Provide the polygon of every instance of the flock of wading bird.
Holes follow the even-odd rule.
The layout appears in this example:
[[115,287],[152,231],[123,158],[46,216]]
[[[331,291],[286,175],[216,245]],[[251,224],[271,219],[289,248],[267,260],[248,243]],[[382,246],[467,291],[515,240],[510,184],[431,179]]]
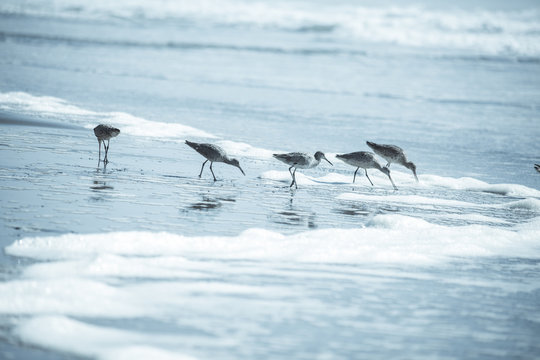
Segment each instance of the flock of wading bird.
[[[366,176],[373,187],[373,183],[367,174],[367,169],[376,169],[387,175],[394,189],[398,190],[391,177],[389,168],[392,163],[399,164],[411,170],[417,182],[416,167],[414,163],[408,160],[404,152],[400,147],[393,145],[379,144],[368,141],[366,143],[374,152],[361,151],[344,154],[338,154],[336,157],[349,165],[356,167],[353,178],[353,184],[355,180],[358,169],[363,168]],[[318,151],[313,155],[299,152],[295,152],[280,154],[273,154],[273,157],[290,166],[288,170],[292,177],[292,181],[290,187],[294,186],[298,188],[295,175],[297,169],[309,169],[318,166],[322,159],[326,160],[330,165],[333,165],[325,156],[323,152]],[[199,177],[200,178],[207,162],[210,161],[210,168],[214,181],[217,180],[214,174],[212,166],[214,162],[222,162],[236,167],[245,175],[237,159],[230,158],[222,148],[216,145],[207,143],[197,143],[186,140],[185,143],[206,158],[202,165]],[[105,151],[105,155],[103,161],[105,165],[109,162],[107,158],[110,139],[117,136],[120,132],[120,130],[109,125],[101,124],[94,128],[94,133],[98,140],[99,146],[99,158],[98,165],[101,160],[101,146],[102,142]],[[386,165],[382,166],[375,157],[375,153],[387,161]]]

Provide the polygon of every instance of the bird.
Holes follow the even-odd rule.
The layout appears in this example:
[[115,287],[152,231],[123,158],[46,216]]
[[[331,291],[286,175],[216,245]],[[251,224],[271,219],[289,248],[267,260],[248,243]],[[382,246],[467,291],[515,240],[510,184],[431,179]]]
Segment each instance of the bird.
[[[120,130],[110,125],[104,124],[100,124],[94,128],[94,133],[97,138],[99,146],[99,153],[98,158],[99,156],[98,165],[101,160],[101,142],[105,150],[105,156],[103,161],[105,164],[109,162],[107,157],[109,148],[109,143],[111,138],[118,136]],[[105,145],[105,140],[107,141],[107,145]]]
[[536,171],[540,173],[540,164],[535,164],[534,167],[536,170]]
[[[317,151],[313,156],[306,153],[296,152],[287,153],[281,154],[273,154],[273,157],[289,165],[289,172],[292,177],[292,181],[290,187],[294,185],[298,188],[296,181],[295,174],[297,168],[306,169],[313,168],[320,164],[321,159],[324,159],[333,166],[333,165],[325,156],[323,152]],[[294,168],[294,172],[290,172],[292,168]]]
[[396,191],[397,189],[390,175],[390,171],[388,167],[384,167],[378,162],[373,153],[364,151],[355,152],[344,154],[337,154],[336,157],[344,162],[349,165],[357,167],[353,177],[353,182],[354,184],[357,172],[359,168],[363,168],[365,170],[365,174],[373,187],[373,183],[369,177],[367,171],[368,168],[373,168],[378,170],[382,172],[387,175]]
[[221,162],[237,167],[242,173],[245,176],[244,172],[240,166],[239,161],[236,159],[230,158],[222,148],[216,145],[207,143],[197,143],[186,140],[185,143],[207,159],[202,164],[200,175],[199,173],[199,177],[200,179],[205,165],[210,160],[210,169],[215,182],[217,180],[213,172],[212,166],[214,162]]
[[387,162],[386,168],[389,168],[391,163],[396,163],[401,165],[407,168],[412,171],[415,178],[418,183],[419,181],[416,172],[416,165],[412,162],[408,160],[403,150],[399,147],[394,145],[378,144],[368,141],[366,141],[367,145],[378,155],[384,158]]

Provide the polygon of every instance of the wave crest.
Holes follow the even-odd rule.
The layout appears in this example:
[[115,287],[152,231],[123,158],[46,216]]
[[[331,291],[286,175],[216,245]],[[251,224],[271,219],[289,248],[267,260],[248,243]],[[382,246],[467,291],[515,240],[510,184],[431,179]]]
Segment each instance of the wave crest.
[[536,10],[502,12],[478,9],[462,10],[435,10],[414,6],[386,7],[370,7],[351,5],[319,4],[312,6],[308,4],[204,0],[195,2],[179,2],[171,0],[161,0],[158,5],[140,0],[107,2],[98,1],[66,0],[59,3],[40,0],[22,2],[9,0],[0,4],[0,13],[7,15],[48,16],[66,18],[79,18],[107,20],[127,19],[135,21],[146,20],[171,20],[190,26],[230,26],[244,28],[265,28],[302,33],[313,33],[352,38],[370,42],[389,43],[407,46],[445,48],[457,50],[469,50],[490,54],[540,56],[540,12]]

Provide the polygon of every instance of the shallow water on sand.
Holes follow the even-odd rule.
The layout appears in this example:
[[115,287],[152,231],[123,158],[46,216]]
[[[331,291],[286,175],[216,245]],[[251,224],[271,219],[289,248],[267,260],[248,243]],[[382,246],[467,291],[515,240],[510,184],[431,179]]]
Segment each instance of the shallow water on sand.
[[[332,3],[202,1],[198,5],[165,1],[154,7],[142,2],[88,3],[72,0],[57,4],[36,0],[24,5],[9,0],[0,5],[0,190],[0,358],[137,358],[308,359],[393,358],[498,359],[538,357],[540,274],[540,176],[532,166],[538,162],[540,129],[539,8],[526,1],[511,3],[446,4]],[[396,192],[384,174],[369,170],[372,186],[360,169],[353,185],[353,168],[341,162],[334,154],[368,149],[365,140],[401,145],[417,166],[420,183],[404,167],[391,165]],[[203,158],[183,143],[185,139],[217,143],[239,160],[247,176],[229,165],[215,164],[216,183],[206,167],[201,179],[197,178]],[[272,158],[273,152],[323,150],[334,166],[324,163],[314,169],[297,171],[299,190],[289,189],[290,176],[285,165]],[[97,163],[97,142],[91,129],[99,123],[110,123],[123,131],[111,141],[108,166]]]

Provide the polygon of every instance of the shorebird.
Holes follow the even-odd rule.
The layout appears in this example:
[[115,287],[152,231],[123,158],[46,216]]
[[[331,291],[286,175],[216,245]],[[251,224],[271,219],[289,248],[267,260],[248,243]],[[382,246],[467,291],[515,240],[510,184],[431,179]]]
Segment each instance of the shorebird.
[[417,182],[419,181],[416,172],[416,167],[414,163],[408,160],[404,152],[400,147],[393,145],[377,144],[366,140],[367,145],[378,155],[384,158],[387,162],[386,168],[389,168],[391,163],[396,163],[401,165],[411,170]]
[[365,171],[365,174],[373,187],[373,183],[369,177],[367,171],[368,168],[373,168],[378,170],[382,172],[387,175],[396,191],[397,189],[390,175],[390,170],[386,167],[381,166],[379,162],[375,159],[375,154],[370,152],[360,151],[346,154],[340,154],[336,155],[337,159],[338,158],[347,164],[357,167],[353,177],[353,183],[355,182],[355,178],[358,170],[362,167]]
[[212,144],[204,143],[197,143],[186,140],[185,143],[195,150],[207,159],[203,162],[199,176],[200,179],[205,165],[210,160],[210,168],[215,182],[217,180],[213,172],[212,166],[214,162],[221,162],[237,167],[242,173],[245,177],[245,174],[240,165],[238,160],[229,158],[225,151],[220,147],[216,145]]
[[[282,154],[273,154],[273,157],[289,165],[289,172],[293,179],[290,186],[291,188],[294,184],[298,188],[296,183],[295,174],[297,168],[306,169],[313,168],[320,164],[321,159],[324,159],[333,166],[333,165],[325,156],[323,152],[317,151],[313,156],[306,153],[295,152]],[[292,168],[294,168],[294,172],[290,172]]]
[[[99,146],[99,153],[98,158],[99,156],[98,165],[101,160],[101,155],[100,157],[101,149],[101,144],[103,141],[103,146],[105,150],[105,156],[103,161],[105,164],[108,163],[107,154],[108,154],[109,146],[110,139],[117,136],[120,132],[120,130],[109,125],[104,124],[100,124],[94,128],[94,133],[98,140]],[[105,140],[107,141],[107,145],[105,145]]]
[[536,171],[540,172],[540,164],[535,164],[534,166],[536,170]]

